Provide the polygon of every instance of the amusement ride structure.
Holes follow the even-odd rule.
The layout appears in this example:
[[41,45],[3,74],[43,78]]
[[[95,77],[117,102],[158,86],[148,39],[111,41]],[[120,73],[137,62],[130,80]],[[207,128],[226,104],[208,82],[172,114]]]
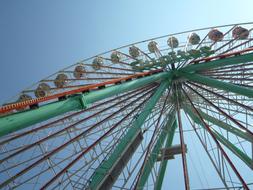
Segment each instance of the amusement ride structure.
[[[185,189],[214,189],[213,181],[208,179],[209,187],[203,185],[203,174],[198,173],[202,186],[195,185],[196,180],[189,169],[193,163],[200,165],[202,156],[206,156],[211,168],[202,165],[202,170],[213,170],[221,189],[253,189],[253,85],[253,23],[241,23],[230,25],[211,27],[172,34],[139,42],[118,48],[79,62],[55,73],[24,90],[14,99],[0,107],[0,189],[87,189],[91,190],[122,189],[158,189],[170,188],[165,175],[181,171]],[[197,151],[199,161],[191,161],[192,147],[189,139],[199,143],[200,147]],[[181,160],[179,167],[168,166],[175,159]]]

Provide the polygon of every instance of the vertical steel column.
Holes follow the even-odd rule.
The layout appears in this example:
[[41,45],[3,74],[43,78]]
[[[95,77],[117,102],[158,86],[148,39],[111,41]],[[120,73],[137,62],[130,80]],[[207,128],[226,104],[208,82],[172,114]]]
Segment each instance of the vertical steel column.
[[140,169],[138,173],[138,175],[136,179],[135,188],[135,190],[137,186],[141,177],[143,174],[144,169],[147,163],[150,152],[151,147],[153,144],[156,138],[154,137],[158,134],[156,133],[161,129],[159,128],[163,128],[164,127],[159,127],[160,122],[162,118],[163,113],[164,113],[168,98],[169,98],[171,89],[169,89],[169,92],[168,90],[165,100],[164,98],[162,109],[160,111],[159,116],[157,120],[157,122],[154,128],[152,136],[150,140],[146,149],[146,151],[143,162]]
[[[163,145],[169,130],[172,132],[173,132],[173,125],[175,129],[176,127],[174,123],[176,123],[175,119],[174,114],[173,114],[169,116],[169,119],[165,126],[163,128],[154,147],[151,152],[149,157],[145,165],[142,173],[139,179],[138,183],[136,187],[138,187],[135,189],[141,190],[143,189],[146,182],[154,165],[154,164],[157,160],[158,155],[162,146]],[[172,135],[173,138],[174,134],[174,132]]]
[[[155,189],[157,190],[161,190],[165,174],[165,173],[167,166],[168,160],[162,160],[160,166],[157,179],[155,186]],[[171,147],[173,140],[176,128],[177,128],[177,124],[176,121],[169,127],[167,139],[166,141],[165,148],[167,148]]]
[[[186,154],[184,139],[183,134],[182,124],[180,111],[179,105],[179,101],[177,98],[177,116],[179,129],[180,137],[180,142],[182,153],[182,161],[184,177],[185,187],[186,190],[189,190],[190,189],[189,180],[187,165]],[[177,96],[178,98],[178,94],[177,92]]]

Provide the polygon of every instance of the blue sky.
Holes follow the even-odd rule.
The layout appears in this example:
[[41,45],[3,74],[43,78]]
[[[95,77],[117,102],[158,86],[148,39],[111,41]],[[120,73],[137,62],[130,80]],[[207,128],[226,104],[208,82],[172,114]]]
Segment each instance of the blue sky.
[[[234,0],[214,0],[210,1],[200,0],[179,0],[175,1],[163,0],[110,0],[104,1],[100,0],[76,0],[72,1],[68,0],[21,0],[0,0],[0,104],[9,99],[23,89],[29,86],[33,83],[53,73],[58,70],[74,63],[80,60],[94,55],[129,43],[167,34],[197,28],[219,25],[243,22],[249,22],[253,20],[252,7],[253,9],[253,0],[247,0],[242,1]],[[175,180],[178,175],[174,175]]]
[[94,0],[90,1],[78,0],[72,1],[68,0],[24,0],[20,1],[16,0],[0,0],[0,7],[0,103],[2,103],[26,87],[60,69],[76,62],[81,59],[86,58],[107,50],[123,45],[157,36],[190,29],[233,23],[252,21],[252,8],[253,2],[249,0],[240,1],[234,0],[214,0],[210,1],[196,0],[179,0],[175,1],[163,0],[158,0],[154,1],[148,0],[109,0],[105,1]]

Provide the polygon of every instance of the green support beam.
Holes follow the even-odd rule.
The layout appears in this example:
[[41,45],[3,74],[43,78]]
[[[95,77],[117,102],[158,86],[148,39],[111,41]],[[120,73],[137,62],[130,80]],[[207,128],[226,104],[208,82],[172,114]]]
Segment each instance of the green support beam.
[[[137,185],[137,189],[140,190],[142,190],[147,181],[150,174],[160,152],[161,148],[163,145],[167,135],[168,135],[168,131],[171,131],[169,142],[170,141],[172,142],[176,126],[177,126],[175,119],[175,115],[173,112],[173,114],[169,116],[169,119],[167,123],[163,128],[154,147],[151,152],[146,163],[145,163],[143,171],[139,179],[139,181]],[[163,179],[161,179],[165,176],[161,176],[160,181],[158,185],[158,186],[162,184]],[[161,175],[164,175],[164,173],[161,173]],[[164,171],[166,168],[163,168]],[[164,166],[166,167],[166,165]]]
[[199,83],[216,88],[221,89],[225,91],[231,92],[251,98],[253,97],[253,90],[249,88],[241,86],[226,82],[220,81],[216,79],[207,77],[199,74],[195,74],[186,72],[178,71],[177,74],[178,75],[180,76]]
[[[249,167],[252,169],[253,169],[253,160],[247,155],[238,148],[232,143],[226,139],[226,138],[221,135],[215,130],[212,127],[211,129],[212,131],[215,136],[219,142],[220,142],[224,145],[231,151],[239,158]],[[205,127],[204,125],[198,116],[189,109],[188,110],[185,106],[184,108],[185,112],[187,113],[194,122],[198,124],[205,129]]]
[[65,113],[78,110],[85,109],[88,105],[100,100],[113,96],[142,87],[156,81],[160,81],[167,78],[169,79],[171,76],[171,72],[163,72],[156,74],[138,79],[121,84],[112,86],[99,90],[87,93],[88,94],[79,94],[75,96],[67,98],[66,100],[50,103],[42,106],[37,109],[21,112],[1,117],[0,118],[0,137],[15,131],[28,127],[32,125],[46,120]]
[[[158,175],[157,180],[155,186],[155,190],[161,190],[162,188],[163,181],[164,179],[165,173],[167,166],[168,160],[162,160],[160,166],[158,173]],[[167,148],[171,147],[173,140],[176,128],[177,128],[177,122],[175,121],[171,127],[169,129],[167,138],[165,146],[165,148]]]
[[[237,136],[243,138],[245,140],[253,143],[253,139],[251,135],[248,133],[244,131],[234,127],[226,123],[211,116],[205,113],[199,109],[197,109],[201,116],[206,120],[212,123],[217,126],[218,126],[227,131],[232,133]],[[194,117],[196,121],[199,118],[194,114],[189,106],[184,105],[183,107],[185,112],[192,118]]]
[[249,168],[253,169],[253,160],[247,155],[234,145],[234,144],[229,141],[215,130],[213,128],[212,131],[217,139],[231,151],[246,164]]
[[253,53],[249,53],[247,54],[239,55],[232,57],[220,59],[212,61],[202,63],[194,64],[187,66],[181,69],[180,70],[180,71],[189,72],[196,72],[196,71],[212,69],[227,66],[232,65],[239,64],[251,61],[253,61]]
[[90,186],[89,184],[89,189],[94,190],[101,189],[102,187],[101,186],[107,177],[106,175],[108,174],[111,168],[113,168],[114,164],[117,163],[120,158],[120,155],[123,155],[123,153],[135,138],[141,131],[141,127],[147,118],[158,101],[167,87],[170,85],[170,80],[164,80],[148,102],[144,107],[142,112],[141,113],[137,118],[132,125],[132,126],[128,131],[126,135],[121,139],[119,143],[111,154],[109,158],[102,162],[100,166],[95,170],[94,174],[91,179]]

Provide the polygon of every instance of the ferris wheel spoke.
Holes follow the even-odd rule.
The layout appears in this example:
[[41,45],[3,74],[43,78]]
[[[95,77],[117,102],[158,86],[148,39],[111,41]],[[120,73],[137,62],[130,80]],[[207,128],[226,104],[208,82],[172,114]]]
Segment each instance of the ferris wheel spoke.
[[234,99],[229,98],[217,93],[197,84],[191,83],[193,82],[187,82],[190,84],[198,88],[203,90],[216,96],[217,97],[223,98],[222,99],[237,105],[245,109],[253,112],[253,108],[249,106],[248,106],[245,104],[243,104],[239,102]]
[[[167,114],[167,119],[163,122],[157,135],[155,132],[159,130],[154,130],[151,140],[148,145],[146,149],[145,148],[146,155],[149,154],[149,156],[144,158],[142,162],[141,166],[137,174],[137,176],[135,182],[135,187],[132,189],[143,189],[149,177],[152,173],[152,169],[154,169],[154,166],[157,161],[158,163],[159,152],[166,138],[166,135],[168,130],[172,130],[173,123],[175,123],[175,116],[174,118],[175,111],[173,110]],[[150,148],[153,143],[153,146],[152,151]],[[153,178],[154,184],[158,181],[154,180]],[[174,131],[172,135],[173,138],[174,133]],[[157,129],[157,128],[158,127],[154,128]],[[176,127],[175,125],[174,128]]]
[[[223,58],[225,57],[218,57],[214,60],[206,61],[203,63],[194,64],[188,65],[183,68],[182,68],[178,71],[189,72],[193,72],[205,70],[219,68],[219,67],[224,68],[225,66],[229,66],[239,64],[245,63],[249,62],[253,60],[252,55],[253,53],[247,53],[238,55],[235,53]],[[252,49],[251,50],[252,52]]]
[[[108,141],[107,145],[105,146],[99,155],[97,155],[97,158],[92,158],[94,159],[90,161],[94,164],[96,163],[96,159],[98,159],[101,155],[108,154],[112,151],[113,148],[115,143],[118,143],[113,141]],[[85,164],[84,163],[83,168],[78,167],[80,168],[76,171],[72,172],[71,176],[69,176],[63,180],[61,184],[62,184],[66,181],[70,181],[66,184],[64,185],[66,186],[62,188],[64,189],[68,187],[68,186],[71,182],[69,178],[74,175],[76,175],[76,173],[80,171],[81,172],[81,169],[85,169],[85,171],[87,171],[91,170],[91,167],[96,167],[92,165],[90,165],[87,169],[87,164]],[[74,186],[76,186],[76,184],[80,183],[81,180],[82,182],[85,177],[85,181],[80,184],[83,186],[84,186],[84,184],[89,182],[89,175],[85,172],[83,173],[82,173],[77,177],[79,178],[74,181]],[[54,189],[59,186],[57,185],[52,189]],[[120,132],[123,130],[121,129],[117,130]],[[125,133],[123,133],[119,136],[121,136]],[[127,127],[128,126],[124,127],[127,128]],[[118,139],[117,141],[119,141]],[[116,132],[117,134],[117,131]],[[104,141],[103,142],[104,144]]]
[[[0,163],[4,162],[6,160],[10,159],[10,158],[15,156],[28,150],[39,144],[40,144],[45,141],[48,140],[53,137],[66,131],[71,129],[77,125],[82,123],[96,116],[101,113],[105,112],[105,111],[110,109],[114,107],[119,104],[128,100],[128,101],[135,97],[136,97],[137,94],[133,94],[133,95],[126,98],[108,107],[103,109],[98,112],[84,118],[75,123],[74,123],[69,126],[62,129],[51,134],[46,136],[45,138],[41,139],[40,140],[28,145],[17,151],[4,158],[0,160]],[[152,89],[147,91],[148,92],[152,92],[153,88],[150,88]],[[146,90],[145,88],[144,90]]]
[[217,106],[203,96],[198,92],[189,86],[190,85],[185,84],[185,86],[186,86],[190,89],[200,97],[213,107],[217,110],[223,115],[227,118],[231,120],[234,123],[240,128],[245,131],[245,133],[253,139],[253,132],[252,132],[247,128],[240,123],[235,119],[222,110]]
[[[215,161],[215,159],[214,155],[212,156],[213,155],[209,152],[207,142],[205,138],[201,137],[201,136],[198,132],[198,130],[195,125],[195,121],[193,119],[189,119],[191,118],[187,113],[186,115],[186,116],[190,124],[194,130],[194,131],[200,142],[202,146],[206,152],[209,158],[217,173],[225,187],[228,188],[227,181],[226,181],[224,173],[221,166],[224,166],[219,164]],[[188,112],[184,112],[186,113]]]
[[[119,162],[116,157],[112,156],[115,154],[120,155],[118,154],[122,154],[123,151],[125,151],[128,145],[128,142],[134,142],[136,136],[137,137],[141,132],[141,127],[144,122],[148,116],[149,116],[151,111],[158,101],[166,88],[167,88],[168,84],[168,82],[167,81],[163,81],[151,98],[148,104],[147,103],[143,109],[143,112],[137,117],[135,121],[132,125],[133,125],[121,141],[117,146],[115,150],[112,154],[110,158],[103,163],[103,165],[112,164],[116,162],[117,161]],[[100,172],[94,174],[96,174],[91,180],[90,188],[91,187],[99,187],[103,184],[102,179],[106,177]],[[110,185],[109,186],[112,184],[107,184],[105,180],[106,185]],[[108,167],[104,167],[100,166],[100,167],[104,168]]]
[[221,55],[225,53],[227,53],[242,46],[247,44],[253,41],[253,38],[251,38],[247,40],[246,41],[241,43],[237,45],[232,47],[233,48],[228,48],[230,49],[223,51],[225,52],[223,52],[218,55]]
[[[151,156],[152,158],[153,153],[151,153],[151,147],[154,142],[155,138],[155,137],[157,134],[157,132],[159,129],[160,120],[162,119],[162,116],[165,110],[166,105],[168,98],[170,94],[170,90],[168,90],[165,100],[163,102],[162,108],[157,120],[156,126],[151,138],[151,139],[147,147],[145,156],[142,164],[138,173],[137,179],[136,180],[135,189],[138,189],[143,188],[144,185],[147,180],[148,177],[153,167],[154,161],[153,163],[150,159]],[[162,144],[164,143],[158,142]]]
[[[226,170],[228,178],[234,187],[233,181],[232,183],[231,175],[226,164],[226,162],[224,162],[223,156],[219,153],[219,149],[217,149],[217,154],[216,156],[212,149],[212,153],[214,154],[210,154],[210,150],[206,149],[208,148],[208,144],[206,140],[205,141],[206,136],[203,141],[200,136],[197,132],[194,125],[193,125],[188,116],[190,116],[191,120],[195,122],[195,123],[204,127],[204,126],[200,119],[192,112],[187,112],[187,117],[195,131],[202,145],[206,151],[210,159],[214,166],[222,181],[226,188],[226,189],[228,188],[227,184],[228,180],[226,180],[226,175],[224,171]],[[210,141],[210,146],[212,146],[211,143]],[[212,158],[212,155],[213,155],[214,158]],[[221,139],[216,138],[219,140]],[[223,142],[224,144],[224,141]],[[219,159],[216,159],[217,158]],[[216,160],[213,160],[214,159]]]
[[180,107],[181,106],[179,100],[179,94],[178,89],[179,91],[177,84],[176,86],[176,100],[177,98],[176,105],[177,113],[178,125],[180,137],[180,142],[182,154],[182,161],[184,177],[185,187],[186,190],[190,190],[189,177],[187,165],[186,154],[186,149],[184,141],[183,130],[181,118]]
[[94,103],[100,100],[102,100],[111,96],[126,92],[127,91],[136,89],[142,86],[147,85],[156,81],[158,81],[168,77],[167,73],[162,72],[162,73],[157,74],[150,76],[138,79],[135,81],[131,81],[116,85],[111,86],[95,91],[90,92],[86,94],[79,94],[75,96],[70,97],[65,100],[47,104],[37,109],[19,113],[12,115],[7,116],[4,118],[0,118],[1,121],[2,135],[7,134],[14,130],[27,127],[31,125],[51,118],[68,112],[82,109],[86,108],[88,104]]
[[[218,140],[220,142],[224,145],[243,161],[248,167],[252,169],[253,167],[253,161],[246,153],[242,151],[238,148],[226,138],[215,130],[214,128],[210,126],[210,128],[213,132],[215,136]],[[211,115],[206,114],[199,109],[196,108],[201,116],[203,117],[203,119],[215,125],[220,127],[225,130],[230,132],[252,143],[253,139],[246,134],[239,130],[231,126],[224,122],[220,121],[219,120],[215,118],[210,116]],[[198,117],[194,112],[192,112],[190,108],[186,106],[184,106],[184,109],[185,111],[190,117],[194,122],[204,127],[203,123],[201,121]]]
[[[216,74],[206,74],[205,76],[213,77],[218,78],[224,76],[233,76],[231,77],[236,76],[238,77],[238,74],[240,73],[230,73],[222,72],[224,73]],[[250,79],[249,77],[253,75],[253,73],[243,73],[243,77],[247,77],[248,78],[234,78],[234,80],[243,79],[247,80],[247,79],[251,80]],[[233,80],[233,78],[230,78],[230,80]]]
[[[44,189],[48,187],[50,185],[58,178],[64,173],[80,159],[82,158],[84,154],[85,154],[93,147],[97,145],[99,141],[100,141],[113,131],[114,129],[128,117],[135,112],[137,108],[138,109],[140,105],[139,105],[128,114],[113,126],[105,133],[92,144],[88,147],[71,162],[58,173],[49,181],[44,185],[43,185],[42,189]],[[145,99],[141,104],[142,105],[149,99]],[[121,109],[125,109],[125,107]]]
[[[0,144],[4,144],[11,141],[29,134],[33,132],[38,132],[38,131],[52,126],[53,128],[54,126],[54,124],[61,122],[65,120],[84,113],[105,105],[108,103],[112,103],[116,101],[113,105],[105,109],[102,110],[105,111],[115,106],[116,106],[125,101],[129,99],[127,98],[126,98],[122,100],[120,99],[129,96],[129,98],[133,97],[135,96],[131,96],[132,94],[137,95],[142,92],[143,92],[148,89],[153,89],[155,86],[155,84],[150,84],[152,85],[145,86],[136,90],[130,91],[132,92],[124,93],[124,94],[110,99],[94,105],[94,106],[89,107],[84,110],[79,111],[68,115],[64,117],[48,123],[45,125],[40,126],[31,130],[21,133],[19,133],[10,138],[0,142]],[[100,113],[104,113],[100,110],[97,114]],[[77,123],[83,122],[79,120],[79,122]],[[121,101],[118,101],[119,100]]]
[[251,71],[252,69],[253,68],[248,66],[253,66],[253,64],[251,61],[248,63],[243,63],[230,66],[221,67],[205,71],[208,73],[210,72],[211,74],[212,72],[215,73],[231,72],[243,71],[247,71],[249,70]]
[[[104,102],[98,104],[77,112],[75,112],[64,117],[48,123],[46,124],[30,130],[26,131],[25,132],[16,134],[5,140],[0,142],[1,145],[16,139],[22,137],[31,133],[36,132],[40,130],[42,130],[48,127],[50,127],[57,123],[61,122],[65,120],[78,115],[96,108],[96,107],[103,106],[103,105],[111,102],[121,98],[125,96],[130,95],[130,94],[138,91],[141,89],[137,89],[137,90],[122,95],[108,100]],[[145,86],[144,88],[146,88]]]
[[[146,148],[141,146],[142,150],[140,151],[144,153],[141,153],[140,158],[138,158],[138,161],[134,164],[135,165],[131,167],[132,162],[136,162],[135,161],[131,159],[131,161],[130,159],[125,167],[127,169],[128,177],[126,177],[124,178],[125,182],[122,186],[123,188],[127,183],[127,181],[133,177],[134,173],[134,172],[136,169],[139,164],[140,166],[140,161],[144,155]],[[155,116],[161,112],[156,112],[158,113],[151,114],[147,120],[145,122],[150,126],[145,126],[145,129],[143,130],[143,134],[147,133],[152,126],[154,126],[157,121],[157,119],[152,120],[154,119],[151,118],[157,117]],[[117,178],[120,179],[120,176]],[[115,185],[114,183],[113,188]],[[125,170],[121,171],[124,172],[124,171]],[[136,151],[138,151],[137,149]]]
[[[120,64],[130,67],[132,66],[128,63],[122,61],[118,61],[118,62],[114,64]],[[111,61],[112,63],[112,59],[108,58],[102,58],[105,60]]]
[[242,151],[236,146],[228,140],[222,135],[215,130],[213,128],[212,130],[215,136],[218,140],[220,142],[224,145],[240,159],[251,169],[253,169],[253,160],[246,154]]
[[[122,186],[124,187],[127,185],[127,181],[131,180],[130,179],[134,180],[130,187],[133,188],[134,188],[134,184],[137,178],[135,175],[138,174],[139,169],[138,166],[140,167],[144,158],[145,154],[147,150],[147,146],[145,145],[145,141],[147,141],[152,133],[151,128],[154,128],[155,125],[158,121],[158,115],[160,115],[160,110],[156,112],[158,113],[154,113],[152,112],[148,117],[148,118],[143,125],[143,133],[144,139],[139,147],[136,151],[136,152],[140,152],[140,157],[139,157],[137,162],[132,159],[129,160],[127,165],[126,166],[127,169],[129,166],[129,174],[126,181]],[[135,163],[131,168],[131,165],[132,161],[134,163]],[[164,121],[163,120],[162,125],[164,125]],[[154,178],[152,174],[152,180]],[[146,136],[144,135],[147,133],[148,133]],[[152,122],[150,121],[151,119],[152,121]],[[150,130],[150,134],[149,132]],[[152,119],[153,118],[155,119]]]
[[[210,115],[205,113],[199,109],[198,110],[199,112],[204,119],[209,122],[229,132],[246,140],[250,142],[253,142],[253,140],[249,134],[241,130],[230,125],[226,122],[216,119],[218,118],[213,117]],[[190,108],[186,106],[184,108],[187,113],[189,114],[190,112]],[[211,110],[207,110],[210,112],[211,112]]]
[[181,75],[187,78],[192,81],[194,81],[198,83],[205,84],[205,85],[213,87],[238,94],[249,97],[253,97],[253,90],[248,88],[237,85],[230,83],[225,82],[212,78],[206,77],[202,75],[196,74],[184,73]]
[[[189,189],[200,183],[201,187],[205,188],[200,177],[200,181],[190,180],[192,174],[191,169],[196,170],[198,176],[198,165],[194,166],[193,160],[188,161],[188,155],[192,160],[191,153],[192,149],[187,149],[185,143],[186,134],[195,135],[203,148],[225,189],[248,188],[249,180],[253,167],[253,159],[250,148],[253,144],[253,37],[253,22],[210,27],[171,34],[134,43],[114,49],[80,61],[60,70],[30,86],[4,104],[0,109],[0,188],[9,189],[46,189],[104,189],[154,189],[161,190],[165,184],[164,180],[168,161],[177,154],[182,154],[182,173],[185,189]],[[177,135],[180,145],[172,146],[173,138]],[[191,130],[182,125],[183,121],[190,123]]]
[[[111,66],[102,65],[100,66],[103,70],[103,68],[106,69],[117,70],[121,71],[125,71],[132,72],[132,74],[136,72],[132,69],[126,68],[113,67]],[[92,67],[92,65],[90,64],[82,64],[85,66]]]
[[[155,189],[160,190],[162,189],[162,186],[164,178],[167,165],[168,161],[167,159],[165,160],[163,159],[164,155],[164,151],[162,154],[162,158],[158,174],[157,180],[155,185]],[[166,149],[170,147],[171,147],[177,125],[175,121],[169,128],[167,136],[167,140],[164,148]]]
[[225,82],[229,82],[236,85],[244,85],[244,84],[246,85],[251,84],[251,83],[253,80],[252,78],[243,78],[227,77],[217,77],[215,76],[211,78],[215,79]]
[[[42,170],[37,174],[32,176],[25,181],[16,186],[15,187],[15,188],[21,186],[23,184],[28,182],[36,177],[41,175],[45,172],[47,172],[53,167],[59,166],[64,162],[70,160],[71,158],[72,157],[81,152],[83,150],[79,150],[79,151],[74,153],[67,157],[63,159],[59,159],[61,160],[57,163],[55,163],[47,168],[43,170]],[[86,160],[85,164],[76,171],[72,172],[70,171],[68,172],[70,176],[68,177],[70,177],[77,174],[76,173],[80,170],[84,169],[84,168],[88,171],[91,166],[92,168],[92,163],[96,162],[94,161],[96,160],[90,160],[88,163]],[[115,142],[111,141],[104,147],[104,151],[102,151],[98,156],[97,154],[97,158],[104,154],[106,152],[110,150],[114,146],[113,143]]]
[[245,189],[248,190],[249,190],[249,188],[240,174],[236,168],[233,163],[228,156],[222,147],[219,142],[216,138],[214,134],[209,126],[204,120],[201,116],[197,109],[196,108],[193,104],[191,100],[185,91],[183,90],[185,95],[189,101],[193,109],[196,113],[200,119],[203,124],[204,124],[205,128],[208,132],[214,141],[218,148],[221,152],[222,156],[224,156],[224,157],[227,161],[234,172],[242,184]]
[[[95,78],[90,78],[76,79],[66,79],[66,81],[89,81],[90,80],[95,81],[104,80],[102,81],[106,80],[110,80],[118,78],[119,77],[99,77]],[[48,80],[44,80],[40,82],[54,82],[54,80],[46,79]]]
[[[104,71],[86,71],[85,73],[87,77],[90,75],[94,76],[92,75],[98,76],[103,75],[101,76],[106,75],[110,75],[115,76],[113,75],[119,76],[124,75],[122,76],[126,76],[134,74],[133,72],[120,72]],[[65,73],[74,73],[74,71],[62,71]]]
[[[96,124],[87,129],[83,132],[76,136],[70,140],[66,142],[60,146],[56,148],[52,151],[48,153],[43,157],[41,158],[37,161],[32,164],[28,167],[21,171],[17,174],[1,184],[0,186],[3,186],[12,181],[19,176],[25,173],[31,169],[35,166],[42,162],[47,158],[51,156],[62,149],[68,145],[72,142],[84,135],[86,133],[90,131],[94,128],[101,123],[102,123],[106,120],[110,118],[114,115],[120,112],[118,111],[116,112],[115,112],[110,115]],[[135,102],[150,93],[150,90],[143,95],[139,97],[135,100],[124,107],[120,109],[124,111],[125,107],[128,107]]]
[[[233,74],[236,73],[243,74],[252,73],[249,71],[252,71],[253,69],[252,67],[248,67],[253,65],[253,63],[250,63],[246,64],[239,64],[235,67],[224,67],[217,69],[211,70],[205,71],[207,72],[202,72],[202,74],[207,75],[218,74],[229,73]],[[240,68],[237,68],[238,67]]]

